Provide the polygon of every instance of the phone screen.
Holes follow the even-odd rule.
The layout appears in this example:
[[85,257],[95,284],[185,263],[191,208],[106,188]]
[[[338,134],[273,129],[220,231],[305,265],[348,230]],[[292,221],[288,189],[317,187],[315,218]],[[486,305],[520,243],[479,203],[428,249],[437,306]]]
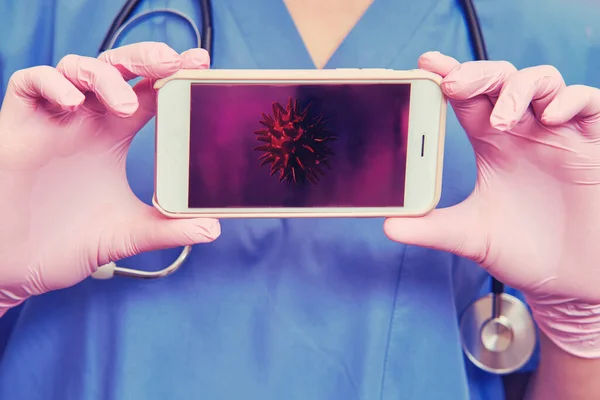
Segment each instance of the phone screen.
[[189,177],[188,204],[190,208],[311,207],[404,207],[411,84],[407,83],[329,84],[191,84]]

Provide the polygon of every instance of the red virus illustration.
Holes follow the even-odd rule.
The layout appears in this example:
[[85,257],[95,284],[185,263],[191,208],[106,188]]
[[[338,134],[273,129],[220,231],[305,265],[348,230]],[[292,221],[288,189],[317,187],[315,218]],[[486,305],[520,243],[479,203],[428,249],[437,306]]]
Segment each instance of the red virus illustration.
[[270,163],[270,175],[279,174],[279,182],[285,180],[289,183],[302,184],[309,182],[315,185],[320,180],[320,176],[324,176],[323,165],[330,169],[329,157],[335,154],[327,144],[338,139],[327,128],[322,114],[309,118],[309,111],[312,104],[308,104],[302,111],[298,102],[290,97],[286,109],[279,102],[273,102],[272,109],[273,115],[262,113],[262,118],[260,122],[265,128],[254,132],[258,141],[266,143],[253,149],[265,153],[259,157],[261,167]]

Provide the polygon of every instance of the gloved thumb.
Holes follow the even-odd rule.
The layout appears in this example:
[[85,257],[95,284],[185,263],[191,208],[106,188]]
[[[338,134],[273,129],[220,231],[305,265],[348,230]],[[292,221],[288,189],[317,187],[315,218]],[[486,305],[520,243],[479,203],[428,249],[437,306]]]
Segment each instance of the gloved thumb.
[[[157,94],[154,88],[155,80],[145,78],[134,86],[134,90],[138,98],[139,106],[137,111],[132,117],[128,119],[127,123],[131,125],[131,130],[136,132],[144,126],[156,113],[156,102]],[[186,51],[181,54],[181,69],[207,69],[210,65],[210,58],[205,49],[195,48]]]
[[384,224],[384,231],[389,238],[397,242],[450,252],[459,256],[476,260],[481,259],[485,251],[485,240],[473,211],[474,208],[464,203],[448,208],[434,210],[425,216],[419,217],[388,218]]
[[102,264],[111,261],[115,261],[145,252],[165,249],[214,241],[221,233],[219,220],[208,218],[174,219],[168,218],[161,214],[154,207],[146,207],[143,212],[117,227],[112,233],[112,238],[106,241],[110,247],[107,252],[108,260],[99,260]]

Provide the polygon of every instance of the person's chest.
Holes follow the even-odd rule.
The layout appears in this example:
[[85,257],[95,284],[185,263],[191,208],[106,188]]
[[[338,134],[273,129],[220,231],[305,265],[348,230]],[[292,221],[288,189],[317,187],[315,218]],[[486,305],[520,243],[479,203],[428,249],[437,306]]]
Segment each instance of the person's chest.
[[[518,67],[540,64],[553,64],[560,69],[568,83],[599,84],[600,34],[600,8],[583,2],[569,5],[565,1],[555,0],[545,2],[546,8],[538,8],[513,0],[499,4],[485,0],[476,3],[491,58],[511,61]],[[419,55],[428,50],[438,50],[464,61],[473,59],[463,12],[450,0],[401,1],[389,0],[375,0],[330,59],[325,68],[362,67],[405,69],[416,68]],[[71,53],[94,56],[114,18],[124,2],[120,0],[108,0],[104,2],[57,0],[54,7],[42,2],[24,12],[20,9],[16,12],[4,2],[0,7],[0,31],[11,32],[14,39],[0,45],[0,59],[3,87],[13,70],[37,64],[55,64],[65,55]],[[214,39],[213,68],[314,68],[313,63],[284,3],[278,0],[263,0],[259,3],[240,0],[212,0]],[[307,221],[290,221],[287,227],[294,237],[315,238],[306,248],[336,248],[340,242],[350,244],[344,248],[346,254],[388,251],[390,261],[396,259],[403,250],[401,245],[382,245],[381,220],[361,221],[344,220],[332,222],[328,225],[336,234],[323,237],[315,234],[317,226]],[[448,119],[441,207],[450,206],[463,200],[472,190],[475,178],[474,159],[467,138],[451,111]],[[129,27],[117,41],[117,45],[147,40],[164,41],[180,52],[197,44],[190,25],[183,18],[156,16]],[[133,190],[143,201],[150,203],[153,191],[153,160],[154,146],[153,123],[149,123],[134,140],[128,159],[128,172]],[[200,2],[192,0],[144,0],[134,14],[167,7],[187,15],[202,31]],[[255,221],[228,221],[239,237],[268,235],[279,231],[279,223]]]
[[[600,73],[596,74],[599,63],[598,7],[580,4],[568,6],[566,2],[556,0],[546,2],[547,7],[541,9],[513,0],[499,4],[484,0],[476,2],[491,59],[508,59],[518,67],[540,64],[554,64],[562,71],[568,83],[598,84]],[[464,61],[473,59],[463,12],[450,0],[401,1],[375,0],[330,59],[325,68],[362,67],[405,69],[416,68],[419,55],[428,50],[438,50]],[[113,20],[124,3],[120,0],[109,0],[102,2],[58,0],[53,7],[41,2],[25,12],[0,12],[1,28],[13,33],[14,39],[0,46],[3,85],[15,69],[37,64],[55,64],[65,55],[71,53],[94,56]],[[213,68],[314,68],[313,64],[283,0],[263,0],[259,3],[240,0],[212,0],[214,39]],[[391,263],[401,255],[404,246],[387,243],[381,232],[381,220],[341,220],[329,222],[327,231],[317,227],[322,222],[290,221],[286,228],[295,244],[300,237],[306,248],[339,248],[339,243],[345,243],[342,253],[350,256],[384,251]],[[448,119],[441,207],[450,206],[463,200],[472,190],[476,174],[472,152],[468,140],[451,111]],[[149,40],[164,41],[180,52],[198,44],[191,28],[183,18],[158,16],[149,18],[129,27],[117,41],[117,45]],[[128,159],[128,173],[133,190],[143,201],[150,203],[153,191],[154,126],[152,121],[134,140]],[[188,16],[202,31],[200,2],[192,0],[143,0],[134,14],[154,9],[169,8]],[[281,224],[268,221],[226,221],[238,239],[226,244],[231,246],[248,237],[265,237],[280,233]],[[313,232],[336,232],[322,236]]]

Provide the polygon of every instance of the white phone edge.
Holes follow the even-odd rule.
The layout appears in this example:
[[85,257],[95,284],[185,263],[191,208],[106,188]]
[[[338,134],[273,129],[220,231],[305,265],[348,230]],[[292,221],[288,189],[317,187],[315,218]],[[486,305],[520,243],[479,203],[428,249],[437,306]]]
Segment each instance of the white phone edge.
[[[292,218],[347,217],[419,217],[427,214],[438,205],[441,194],[447,103],[440,87],[442,77],[424,70],[357,69],[345,68],[326,70],[182,70],[171,76],[156,82],[155,88],[158,92],[156,127],[155,173],[155,190],[152,204],[163,214],[171,218],[205,217],[210,218]],[[405,207],[350,208],[346,207],[308,208],[254,208],[190,209],[187,205],[189,166],[189,141],[190,85],[195,82],[247,83],[251,82],[272,83],[365,83],[392,82],[413,84],[411,90]]]

